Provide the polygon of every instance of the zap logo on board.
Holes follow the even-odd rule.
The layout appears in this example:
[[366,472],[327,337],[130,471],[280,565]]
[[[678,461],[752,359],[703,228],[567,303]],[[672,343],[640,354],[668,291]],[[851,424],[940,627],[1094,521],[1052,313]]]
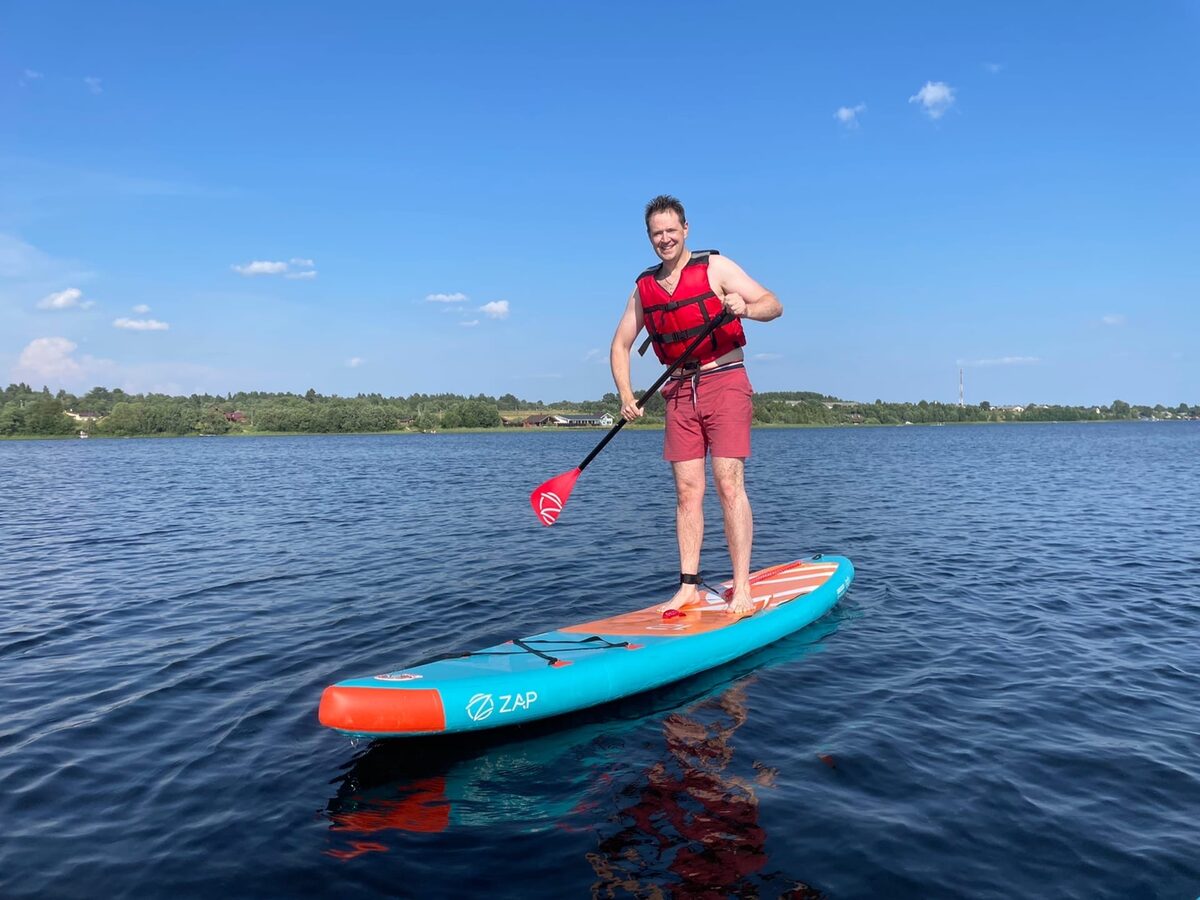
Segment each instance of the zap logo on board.
[[491,694],[481,693],[473,696],[468,703],[466,707],[466,711],[469,717],[476,722],[485,720],[493,713],[495,706],[493,698]]

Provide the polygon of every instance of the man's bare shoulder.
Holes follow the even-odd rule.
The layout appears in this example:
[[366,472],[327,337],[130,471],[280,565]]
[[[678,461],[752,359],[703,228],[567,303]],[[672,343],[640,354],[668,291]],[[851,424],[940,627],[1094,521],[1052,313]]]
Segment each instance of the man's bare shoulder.
[[724,275],[739,273],[743,271],[737,263],[728,256],[714,254],[708,257],[708,264],[709,270],[717,274]]
[[733,289],[730,285],[733,281],[747,277],[744,270],[734,261],[727,256],[711,255],[708,259],[708,271],[711,284]]

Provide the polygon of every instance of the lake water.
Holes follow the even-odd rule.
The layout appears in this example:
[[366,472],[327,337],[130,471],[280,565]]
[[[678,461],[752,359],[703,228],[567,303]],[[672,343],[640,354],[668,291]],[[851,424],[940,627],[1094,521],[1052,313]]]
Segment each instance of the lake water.
[[[542,529],[527,504],[530,489],[582,459],[599,433],[0,442],[0,895],[52,897],[264,896],[593,897],[1197,897],[1200,872],[1200,423],[1113,424],[757,431],[747,477],[756,516],[755,566],[831,551],[854,560],[858,579],[831,616],[762,652],[698,678],[575,717],[484,737],[356,744],[317,725],[319,693],[333,680],[391,670],[445,649],[467,649],[667,598],[676,584],[672,496],[658,432],[625,432],[585,471],[557,526]],[[704,572],[718,580],[728,573],[718,510],[711,493]]]

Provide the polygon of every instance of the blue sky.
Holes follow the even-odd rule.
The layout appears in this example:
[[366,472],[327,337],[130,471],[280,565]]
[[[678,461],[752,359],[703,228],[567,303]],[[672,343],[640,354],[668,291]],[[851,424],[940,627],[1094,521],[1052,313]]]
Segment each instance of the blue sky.
[[[1200,403],[1200,99],[1200,3],[994,4],[728,4],[74,3],[9,1],[0,8],[0,378],[81,391],[98,384],[138,391],[463,392],[552,400],[594,398],[612,389],[606,349],[636,273],[654,261],[640,217],[646,199],[669,191],[687,204],[693,248],[718,247],[781,297],[786,315],[771,324],[748,324],[751,379],[758,390],[817,390],[856,400],[956,400],[961,366],[969,403]],[[634,383],[646,385],[659,370],[639,359]]]

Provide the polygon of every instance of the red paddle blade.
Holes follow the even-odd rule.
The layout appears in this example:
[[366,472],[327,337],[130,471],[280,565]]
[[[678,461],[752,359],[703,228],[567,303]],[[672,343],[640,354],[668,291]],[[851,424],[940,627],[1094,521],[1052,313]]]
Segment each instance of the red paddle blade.
[[581,472],[579,467],[559,475],[545,482],[531,493],[530,499],[533,510],[544,526],[550,526],[557,520]]

